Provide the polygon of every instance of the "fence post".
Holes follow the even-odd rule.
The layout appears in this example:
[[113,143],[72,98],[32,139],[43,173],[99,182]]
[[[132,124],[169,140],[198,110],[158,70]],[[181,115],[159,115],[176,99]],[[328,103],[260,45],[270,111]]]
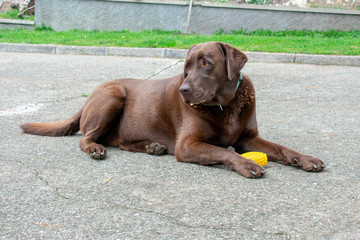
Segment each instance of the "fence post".
[[187,22],[185,32],[186,35],[188,32],[189,25],[190,21],[191,13],[193,2],[193,0],[190,0],[188,14],[187,18]]

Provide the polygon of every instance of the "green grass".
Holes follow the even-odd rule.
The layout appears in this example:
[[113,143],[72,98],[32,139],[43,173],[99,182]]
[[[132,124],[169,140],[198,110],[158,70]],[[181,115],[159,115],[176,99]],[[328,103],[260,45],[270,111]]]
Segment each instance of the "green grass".
[[161,48],[180,48],[187,49],[193,44],[209,41],[219,41],[231,44],[236,47],[244,51],[267,52],[298,53],[336,55],[360,55],[360,31],[351,31],[347,32],[335,31],[315,32],[317,31],[271,31],[263,30],[251,32],[239,31],[235,31],[231,33],[225,33],[221,31],[213,35],[204,35],[192,34],[186,35],[179,32],[155,30],[151,31],[140,31],[136,32],[122,31],[116,32],[86,31],[74,30],[61,32],[57,32],[45,27],[34,30],[17,29],[11,30],[8,29],[0,30],[0,42],[7,43],[48,44],[71,45],[95,46],[134,47]]
[[23,17],[18,16],[19,10],[15,9],[14,10],[8,11],[7,11],[4,13],[0,14],[0,18],[9,19],[28,20],[33,21],[35,20],[34,15],[26,15]]

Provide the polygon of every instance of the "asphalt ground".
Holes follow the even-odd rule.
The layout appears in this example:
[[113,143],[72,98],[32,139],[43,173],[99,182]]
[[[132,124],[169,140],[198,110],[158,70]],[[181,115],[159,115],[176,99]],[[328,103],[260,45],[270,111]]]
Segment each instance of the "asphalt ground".
[[258,123],[261,135],[267,139],[321,159],[328,165],[322,173],[309,173],[296,168],[270,162],[266,168],[267,174],[261,179],[247,179],[223,166],[209,167],[176,162],[173,156],[154,157],[146,154],[125,152],[115,148],[108,148],[108,158],[104,161],[94,161],[79,149],[80,133],[70,137],[43,137],[22,134],[19,125],[29,121],[47,122],[67,119],[80,109],[88,94],[100,83],[117,78],[128,77],[154,79],[169,77],[182,72],[183,62],[178,59],[161,58],[23,53],[12,53],[0,52],[0,162],[0,239],[355,239],[360,239],[360,188],[359,159],[360,113],[359,109],[360,67],[255,62],[250,58],[243,71],[252,77],[256,90]]

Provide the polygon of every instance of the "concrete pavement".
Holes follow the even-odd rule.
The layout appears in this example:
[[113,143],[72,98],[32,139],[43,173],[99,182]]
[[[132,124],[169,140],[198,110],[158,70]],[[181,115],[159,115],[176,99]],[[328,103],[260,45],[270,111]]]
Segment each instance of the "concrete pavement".
[[21,134],[19,124],[29,121],[56,121],[66,119],[80,109],[88,94],[100,83],[116,78],[127,77],[155,79],[172,76],[182,72],[183,63],[177,59],[159,58],[20,53],[0,52],[0,150],[0,239],[355,239],[360,239],[360,191],[359,158],[360,114],[359,107],[360,67],[253,62],[251,58],[243,71],[252,77],[256,89],[258,124],[263,137],[324,160],[327,165],[325,172],[311,173],[274,163],[268,163],[266,177],[257,180],[247,179],[224,167],[207,167],[176,162],[173,156],[154,157],[145,154],[124,152],[114,148],[109,149],[106,161],[93,161],[78,148],[80,134],[69,137],[43,137]]

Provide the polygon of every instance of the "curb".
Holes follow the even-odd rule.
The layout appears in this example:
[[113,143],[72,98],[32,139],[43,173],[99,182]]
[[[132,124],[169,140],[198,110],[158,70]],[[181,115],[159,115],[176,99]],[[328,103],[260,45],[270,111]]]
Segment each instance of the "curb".
[[35,21],[22,20],[14,19],[4,19],[0,18],[0,29],[11,29],[20,28],[24,28],[29,30],[34,29],[35,23]]
[[[54,54],[92,55],[107,56],[149,57],[168,58],[176,58],[185,59],[188,49],[149,48],[135,48],[113,47],[102,47],[80,46],[50,45],[24,44],[20,44],[0,43],[0,52],[10,52],[31,53]],[[285,63],[298,63],[320,65],[333,65],[360,66],[360,56],[349,56],[327,55],[314,55],[306,54],[284,53],[275,53],[253,52],[244,52],[248,55],[249,62]]]
[[12,25],[10,24],[19,25],[25,25],[34,27],[35,25],[35,21],[24,20],[14,19],[5,19],[1,18],[0,20],[0,24],[7,24]]

